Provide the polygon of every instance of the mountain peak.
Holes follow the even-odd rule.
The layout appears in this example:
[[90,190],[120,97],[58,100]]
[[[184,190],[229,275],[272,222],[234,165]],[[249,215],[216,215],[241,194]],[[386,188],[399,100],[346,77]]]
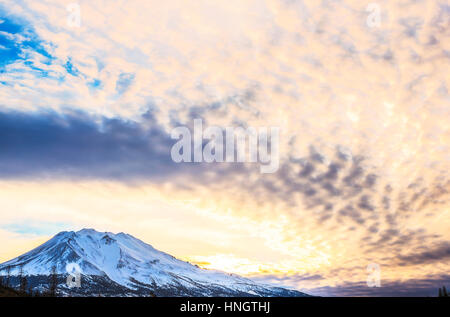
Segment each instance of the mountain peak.
[[94,229],[90,228],[84,228],[76,232],[78,234],[93,234],[100,233]]
[[[70,264],[76,264],[81,270],[84,281],[90,283],[91,290],[98,292],[101,287],[106,287],[104,295],[125,296],[132,294],[141,296],[142,292],[151,292],[160,296],[302,296],[300,292],[265,286],[256,283],[246,278],[213,270],[205,270],[186,262],[179,260],[168,254],[157,250],[140,240],[128,234],[122,233],[100,232],[93,229],[83,229],[77,232],[71,231],[60,232],[42,245],[21,256],[0,265],[0,275],[9,270],[11,275],[18,275],[20,271],[29,276],[35,276],[36,282],[45,279],[55,267],[59,275],[67,275],[66,267]],[[67,295],[86,295],[89,290],[83,289],[67,289],[63,284],[62,288]],[[43,287],[42,282],[41,283],[35,287]]]
[[98,231],[92,228],[84,228],[80,230],[75,232],[76,235],[81,236],[90,236],[94,238],[100,238],[100,239],[106,236],[110,237],[111,239],[122,238],[131,238],[139,241],[141,240],[139,240],[133,236],[123,232],[116,233],[104,231]]

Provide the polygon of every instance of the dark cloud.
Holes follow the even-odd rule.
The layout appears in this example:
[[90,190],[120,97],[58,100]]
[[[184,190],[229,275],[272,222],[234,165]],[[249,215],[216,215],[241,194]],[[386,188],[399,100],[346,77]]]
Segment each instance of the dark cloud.
[[338,176],[339,170],[343,167],[339,164],[335,163],[331,163],[328,168],[328,170],[326,174],[324,176],[326,179],[335,180],[339,177]]
[[351,170],[349,174],[344,178],[344,182],[348,185],[355,185],[356,182],[364,175],[364,171],[362,167],[356,164],[355,165]]
[[378,177],[374,174],[368,174],[365,179],[365,186],[370,188],[371,187],[375,185],[377,178]]
[[354,221],[359,224],[363,224],[365,223],[365,219],[363,218],[361,213],[351,205],[349,205],[339,211],[339,214],[342,216],[348,217],[352,219]]
[[[311,144],[308,156],[291,160],[282,164],[278,172],[272,175],[264,176],[264,180],[259,180],[248,187],[252,190],[263,187],[268,191],[267,195],[275,193],[277,198],[290,205],[297,205],[300,197],[306,209],[316,209],[319,222],[326,221],[335,215],[333,211],[336,204],[342,205],[344,201],[346,207],[340,209],[336,216],[341,217],[346,217],[360,224],[364,224],[367,218],[372,216],[368,214],[364,215],[362,212],[376,210],[376,206],[371,195],[377,195],[376,185],[377,175],[373,172],[366,171],[362,166],[363,158],[359,156],[344,155],[345,152],[339,145],[334,157],[330,158],[319,152]],[[276,189],[270,185],[272,182],[278,185]]]
[[430,297],[428,296],[437,297],[440,286],[450,286],[450,275],[446,274],[442,275],[434,275],[421,279],[411,279],[404,281],[384,281],[381,274],[381,287],[368,287],[366,282],[351,282],[343,283],[337,286],[328,286],[309,289],[302,289],[307,293],[314,295],[325,296],[358,296],[401,297]]
[[294,275],[279,275],[281,276],[273,275],[264,275],[263,277],[259,276],[256,276],[252,278],[256,280],[260,278],[266,280],[275,280],[279,282],[283,282],[288,281],[292,282],[292,281],[296,282],[307,281],[317,281],[325,279],[322,275],[318,274],[296,274]]
[[311,175],[313,173],[314,169],[314,165],[308,162],[306,162],[303,167],[299,174],[299,177],[307,177]]
[[383,207],[385,210],[389,210],[390,208],[390,201],[389,197],[385,196],[382,199],[382,203]]
[[[428,296],[437,296],[439,287],[446,286],[448,290],[450,283],[450,274],[434,275],[429,275],[422,278],[403,280],[383,280],[383,270],[381,270],[381,283],[380,287],[368,287],[367,281],[353,282],[343,282],[335,286],[310,287],[311,283],[322,283],[327,281],[327,277],[319,274],[304,274],[282,275],[278,276],[274,275],[255,276],[251,279],[266,282],[281,284],[287,287],[294,285],[303,291],[308,294],[319,296],[355,296],[362,297],[369,296],[392,297],[415,296],[419,297]],[[354,270],[367,269],[364,267],[355,267],[351,269],[345,268],[339,268],[332,271],[331,274],[338,274],[344,272],[351,272]]]
[[[288,288],[293,286],[304,291],[308,290],[301,287],[308,283],[312,283],[314,284],[321,281],[326,279],[322,275],[318,274],[310,274],[306,273],[304,274],[280,275],[269,274],[263,275],[250,276],[251,280],[258,281],[264,283],[273,283],[277,285],[283,286]],[[300,288],[298,287],[300,284]]]
[[[250,173],[250,169],[244,164],[236,163],[175,163],[171,157],[171,148],[178,140],[173,139],[159,124],[151,111],[144,114],[137,121],[91,116],[83,112],[66,111],[63,115],[52,111],[42,112],[33,113],[13,112],[0,112],[0,178],[8,179],[56,178],[87,179],[112,179],[126,182],[141,181],[171,181],[179,185],[175,177],[183,177],[184,186],[189,183],[208,184],[220,182],[235,174]],[[266,184],[267,188],[276,192],[274,184]],[[253,164],[252,168],[259,171],[259,166]]]
[[140,123],[111,118],[91,117],[85,113],[75,112],[60,114],[53,112],[25,113],[15,112],[2,112],[0,116],[0,178],[21,178],[44,177],[52,176],[125,179],[157,177],[177,172],[183,167],[171,161],[170,152],[171,145],[175,142],[158,125],[150,113],[145,114]]
[[358,205],[359,208],[370,211],[372,211],[376,208],[370,203],[370,197],[367,195],[362,195],[360,198]]
[[416,265],[450,261],[450,242],[447,241],[438,243],[433,246],[426,247],[424,250],[404,255],[400,255],[396,258],[396,262],[400,265],[404,266],[409,265]]

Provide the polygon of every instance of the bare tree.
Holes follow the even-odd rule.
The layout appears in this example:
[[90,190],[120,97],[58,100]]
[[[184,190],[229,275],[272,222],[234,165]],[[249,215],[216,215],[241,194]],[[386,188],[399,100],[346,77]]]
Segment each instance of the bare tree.
[[27,291],[27,279],[25,275],[24,276],[23,265],[20,266],[19,277],[19,291],[22,293],[26,293]]
[[6,280],[5,285],[6,287],[10,287],[11,270],[11,268],[9,265],[6,269]]
[[57,274],[57,270],[56,266],[53,266],[50,278],[49,292],[49,296],[54,297],[56,297],[57,292],[58,278]]

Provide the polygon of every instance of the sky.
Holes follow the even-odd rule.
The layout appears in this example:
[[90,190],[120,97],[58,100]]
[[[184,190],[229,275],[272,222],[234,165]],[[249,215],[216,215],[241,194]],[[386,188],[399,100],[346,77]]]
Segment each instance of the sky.
[[[347,1],[267,0],[126,1],[0,0],[0,242],[0,261],[11,259],[42,243],[60,231],[93,228],[103,231],[127,232],[161,250],[205,268],[213,268],[248,276],[258,281],[294,288],[318,296],[435,296],[439,287],[450,284],[450,4],[444,0]],[[178,126],[192,127],[194,119],[202,119],[205,126],[234,127],[280,127],[280,167],[275,173],[262,174],[255,163],[175,163],[171,158],[171,131]],[[370,264],[379,266],[380,287],[367,286]]]

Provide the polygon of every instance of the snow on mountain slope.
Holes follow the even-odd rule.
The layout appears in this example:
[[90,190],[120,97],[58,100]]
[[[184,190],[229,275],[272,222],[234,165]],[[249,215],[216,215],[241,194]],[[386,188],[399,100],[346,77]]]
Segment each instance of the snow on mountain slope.
[[[164,296],[306,296],[302,293],[255,283],[249,279],[219,271],[202,269],[187,262],[181,261],[166,253],[156,250],[151,246],[132,236],[124,233],[115,234],[108,232],[98,232],[92,229],[84,229],[77,232],[61,232],[45,243],[25,254],[0,265],[0,274],[5,275],[8,270],[12,276],[17,276],[22,269],[23,274],[29,276],[36,288],[45,289],[47,283],[44,278],[49,276],[54,268],[60,278],[62,294],[69,295],[87,295],[91,292],[116,296],[137,296],[150,293]],[[68,263],[75,263],[79,265],[82,271],[82,282],[85,286],[80,289],[68,289],[64,283],[64,276],[68,275],[66,268]],[[112,293],[108,288],[115,289]]]

